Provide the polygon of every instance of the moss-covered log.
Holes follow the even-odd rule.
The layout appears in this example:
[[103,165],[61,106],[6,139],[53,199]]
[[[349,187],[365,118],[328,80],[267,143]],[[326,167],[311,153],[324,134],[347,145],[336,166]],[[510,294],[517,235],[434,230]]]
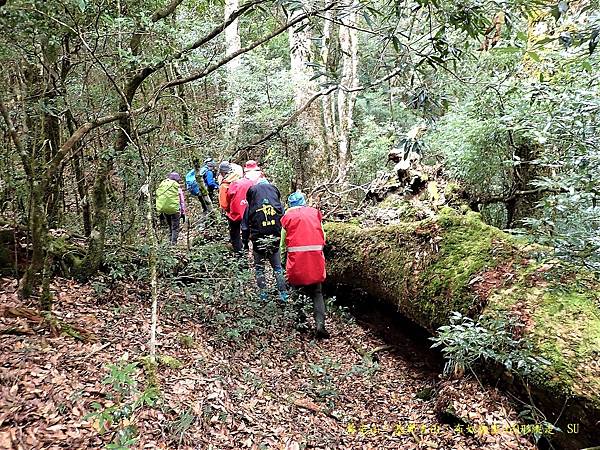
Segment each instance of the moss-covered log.
[[[529,380],[528,393],[522,384],[512,383],[512,389],[524,396],[527,402],[530,394],[535,405],[543,411],[551,422],[558,418],[564,432],[555,437],[564,448],[580,448],[600,444],[596,426],[600,420],[600,283],[586,271],[546,262],[539,257],[544,248],[529,246],[515,238],[482,222],[476,213],[461,214],[445,207],[437,216],[425,220],[391,225],[365,228],[352,224],[330,223],[326,225],[329,282],[345,284],[364,289],[371,295],[396,306],[402,314],[432,332],[447,323],[452,310],[472,316],[502,312],[518,315],[527,325],[524,336],[532,342],[536,354],[552,362],[541,375]],[[579,424],[579,434],[567,434],[568,424]]]
[[[27,229],[23,227],[13,227],[0,222],[0,275],[5,274],[17,275],[21,274],[25,271],[32,258],[32,252],[28,238]],[[55,235],[47,234],[47,238],[45,244],[46,248],[53,261],[52,272],[64,276],[72,276],[80,270],[82,264],[81,261],[85,252],[85,248],[82,243],[75,243],[67,234],[59,235]]]

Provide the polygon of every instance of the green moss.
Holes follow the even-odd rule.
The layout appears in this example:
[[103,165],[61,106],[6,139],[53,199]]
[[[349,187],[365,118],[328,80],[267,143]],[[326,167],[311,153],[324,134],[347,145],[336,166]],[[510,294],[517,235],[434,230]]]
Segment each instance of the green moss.
[[174,357],[167,355],[159,355],[158,358],[159,365],[168,367],[172,369],[178,369],[182,367],[183,363],[178,359]]
[[565,399],[574,399],[564,409],[563,416],[574,422],[589,416],[590,425],[600,410],[600,282],[580,268],[564,269],[553,263],[535,263],[539,249],[483,223],[477,213],[468,212],[463,215],[443,206],[435,218],[386,226],[366,228],[340,223],[326,224],[328,246],[327,267],[329,282],[339,282],[362,288],[373,296],[397,307],[402,314],[433,332],[440,326],[447,324],[449,314],[454,310],[469,315],[504,313],[518,314],[526,324],[525,338],[533,345],[533,354],[549,361],[550,365],[530,380],[535,401],[560,409]]
[[541,294],[534,303],[533,318],[535,325],[532,329],[531,334],[542,355],[552,362],[552,372],[556,379],[550,381],[558,386],[567,385],[573,388],[573,393],[580,395],[590,395],[595,399],[600,399],[600,379],[598,375],[600,367],[600,312],[595,302],[595,292],[562,291],[555,289]]
[[372,294],[387,297],[393,292],[396,303],[408,316],[431,329],[443,324],[451,311],[456,310],[466,313],[479,308],[479,304],[468,284],[478,273],[505,260],[511,252],[511,246],[503,243],[504,233],[482,223],[478,214],[460,215],[450,208],[444,207],[437,218],[366,229],[339,223],[326,224],[326,231],[334,248],[330,274],[342,273],[348,279],[365,279],[364,285]]
[[194,337],[190,335],[188,335],[180,334],[179,336],[178,334],[178,339],[181,345],[185,348],[190,349],[194,347],[195,345]]
[[526,336],[533,344],[537,354],[552,363],[537,380],[538,383],[568,395],[578,395],[592,399],[600,406],[600,311],[598,307],[600,303],[600,292],[594,279],[573,269],[566,274],[547,274],[549,268],[541,264],[531,264],[527,266],[520,266],[514,285],[507,289],[499,290],[491,297],[487,312],[491,314],[493,310],[517,311],[527,320],[533,321]]
[[158,365],[150,356],[140,358],[144,371],[147,381],[147,385],[146,389],[152,390],[158,393],[160,390],[160,386],[158,377],[157,373]]
[[454,195],[460,192],[461,189],[459,184],[452,182],[448,182],[445,187],[444,190],[444,194],[447,199],[451,198]]
[[423,305],[423,313],[429,316],[432,327],[438,326],[445,322],[450,312],[455,311],[473,315],[483,307],[485,299],[478,298],[471,286],[474,279],[479,275],[504,263],[511,257],[513,250],[509,237],[500,231],[482,223],[478,214],[470,213],[465,216],[460,216],[449,208],[444,208],[441,212],[438,223],[441,227],[432,238],[439,250],[436,255],[432,255],[432,262],[425,270],[422,276],[423,288],[418,298]]

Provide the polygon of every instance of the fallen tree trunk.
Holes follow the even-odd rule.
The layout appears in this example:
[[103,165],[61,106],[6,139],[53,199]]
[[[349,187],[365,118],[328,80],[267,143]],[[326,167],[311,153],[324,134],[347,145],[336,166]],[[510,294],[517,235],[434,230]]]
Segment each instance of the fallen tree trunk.
[[[20,275],[26,269],[31,257],[31,244],[28,238],[27,230],[19,226],[5,225],[0,222],[0,274]],[[65,276],[72,276],[81,268],[81,261],[85,252],[84,240],[77,240],[62,231],[50,230],[49,236],[48,249],[54,261],[53,272]]]
[[[501,312],[516,315],[525,323],[524,337],[532,343],[535,354],[551,362],[541,374],[529,379],[527,385],[513,380],[509,388],[544,412],[548,421],[557,424],[563,431],[551,437],[562,447],[576,449],[600,444],[596,428],[600,422],[600,283],[588,272],[575,268],[569,268],[538,259],[546,249],[529,245],[493,227],[484,224],[477,213],[460,214],[449,208],[442,208],[438,215],[419,221],[364,228],[344,223],[326,223],[329,283],[343,284],[364,289],[371,295],[397,307],[399,312],[431,332],[448,323],[450,315],[454,310],[473,317]],[[578,433],[574,433],[575,428],[568,424],[578,424]]]

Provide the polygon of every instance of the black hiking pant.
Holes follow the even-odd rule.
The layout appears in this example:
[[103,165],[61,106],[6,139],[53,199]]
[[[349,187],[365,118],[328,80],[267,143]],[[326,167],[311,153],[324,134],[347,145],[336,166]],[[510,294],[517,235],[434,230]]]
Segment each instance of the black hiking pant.
[[[301,295],[309,297],[313,303],[313,314],[317,331],[325,331],[325,316],[326,310],[322,290],[322,283],[315,284],[303,286],[292,286],[296,299]],[[300,325],[306,325],[307,318],[302,308],[302,302],[296,301],[296,303],[298,310]]]
[[241,221],[234,221],[227,217],[228,224],[230,236],[230,241],[233,247],[234,251],[241,254],[243,249],[241,235]]
[[207,212],[208,210],[208,206],[204,198],[203,197],[202,193],[201,193],[196,196],[198,199],[200,201],[203,212]]

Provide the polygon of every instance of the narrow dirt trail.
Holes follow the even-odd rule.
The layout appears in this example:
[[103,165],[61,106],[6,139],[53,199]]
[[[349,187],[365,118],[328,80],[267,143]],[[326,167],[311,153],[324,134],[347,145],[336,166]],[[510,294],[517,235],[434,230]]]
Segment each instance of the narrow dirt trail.
[[[102,448],[121,439],[119,431],[131,426],[137,432],[130,444],[111,448],[214,449],[298,449],[302,448],[339,449],[518,449],[534,448],[526,439],[509,429],[517,416],[501,393],[467,380],[439,383],[435,369],[422,361],[418,348],[409,343],[398,343],[403,350],[383,348],[388,344],[373,330],[338,307],[333,308],[327,322],[333,338],[319,342],[294,330],[294,308],[272,302],[260,303],[253,288],[252,275],[245,262],[233,267],[226,252],[205,248],[202,261],[212,261],[195,282],[171,288],[164,282],[160,299],[159,351],[162,362],[155,374],[146,370],[140,358],[146,355],[150,313],[148,295],[143,283],[119,282],[100,295],[91,286],[57,278],[52,286],[56,296],[55,315],[94,332],[99,341],[84,343],[67,336],[52,337],[31,327],[31,334],[0,337],[0,449]],[[440,389],[449,404],[472,424],[471,429],[457,429],[440,423],[435,415],[436,398],[428,393]],[[130,377],[137,383],[128,395],[115,391],[115,375],[110,379],[111,365],[122,367],[131,362]],[[128,410],[122,406],[139,398],[153,375],[157,378],[160,395],[153,403]],[[6,306],[23,306],[14,293],[16,280],[2,279],[0,303]],[[119,410],[101,431],[100,412]],[[0,329],[23,320],[1,318]],[[372,359],[368,353],[380,348]]]

